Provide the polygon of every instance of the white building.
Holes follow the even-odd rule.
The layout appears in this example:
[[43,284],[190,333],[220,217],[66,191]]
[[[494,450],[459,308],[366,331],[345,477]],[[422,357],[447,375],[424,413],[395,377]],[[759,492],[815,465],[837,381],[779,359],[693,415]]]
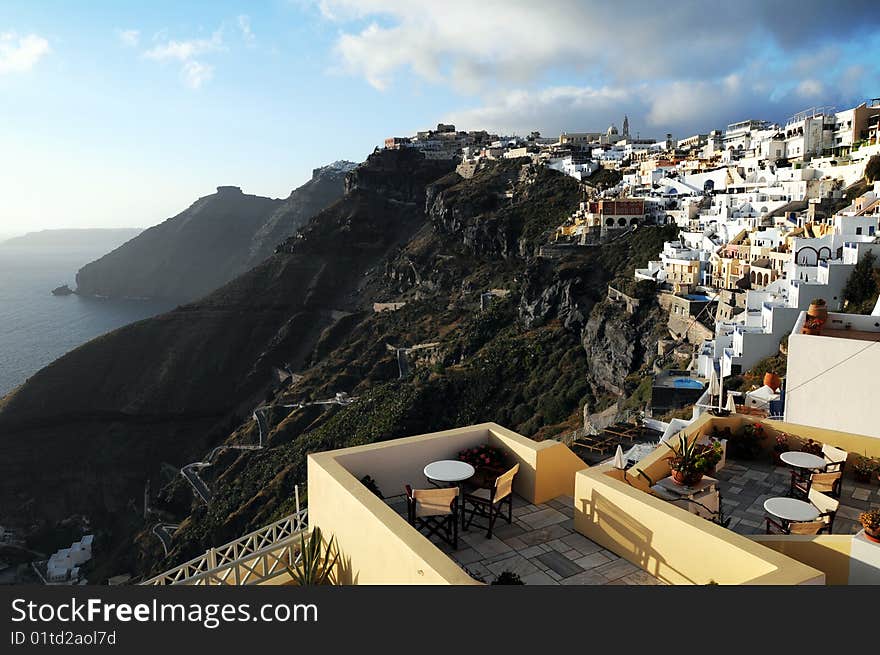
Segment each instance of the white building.
[[807,314],[801,311],[788,342],[788,358],[785,393],[785,421],[793,423],[849,432],[880,438],[880,426],[875,409],[878,388],[877,373],[880,369],[880,316],[830,313],[821,335],[800,334]]
[[92,556],[93,535],[85,535],[81,540],[72,544],[70,548],[61,549],[52,555],[47,562],[47,581],[52,582],[76,582],[79,578],[80,566],[90,560]]

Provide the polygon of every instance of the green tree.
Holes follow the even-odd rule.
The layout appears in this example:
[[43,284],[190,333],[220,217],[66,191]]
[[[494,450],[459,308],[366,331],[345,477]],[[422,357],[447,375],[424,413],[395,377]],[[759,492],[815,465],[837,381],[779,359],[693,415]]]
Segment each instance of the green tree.
[[876,256],[870,251],[855,266],[843,290],[843,297],[847,302],[847,310],[851,312],[861,312],[866,305],[876,300],[878,293],[878,286],[874,272]]

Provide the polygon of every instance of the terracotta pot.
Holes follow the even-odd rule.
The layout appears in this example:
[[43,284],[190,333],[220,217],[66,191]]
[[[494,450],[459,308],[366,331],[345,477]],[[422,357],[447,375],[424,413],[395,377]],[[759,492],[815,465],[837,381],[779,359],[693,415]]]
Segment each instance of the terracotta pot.
[[809,327],[805,324],[802,328],[801,333],[807,335],[821,335],[821,330],[818,328],[813,328]]
[[865,528],[865,536],[870,540],[877,543],[880,543],[880,529],[869,532],[869,528]]
[[781,380],[780,376],[773,372],[766,372],[763,379],[763,384],[770,388],[774,391],[778,391],[781,385]]
[[807,314],[813,318],[821,324],[824,324],[827,320],[828,311],[827,310],[827,304],[820,305],[814,304],[810,304]]
[[679,485],[691,487],[699,483],[703,476],[703,473],[691,473],[687,474],[675,469],[671,469],[671,476],[674,482]]

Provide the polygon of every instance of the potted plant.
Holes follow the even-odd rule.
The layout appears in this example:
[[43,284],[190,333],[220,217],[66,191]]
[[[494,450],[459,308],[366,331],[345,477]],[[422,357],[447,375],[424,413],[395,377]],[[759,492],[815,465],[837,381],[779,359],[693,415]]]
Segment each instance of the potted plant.
[[880,543],[880,508],[874,508],[864,512],[859,515],[859,520],[863,527],[866,536],[869,540]]
[[822,444],[810,438],[809,437],[805,443],[802,446],[800,450],[803,452],[819,456],[822,455]]
[[486,486],[493,482],[497,476],[504,472],[504,456],[500,449],[485,444],[464,450],[458,454],[458,459],[472,465],[476,471],[473,482],[479,486]]
[[865,456],[863,457],[860,456],[855,462],[853,466],[853,472],[855,480],[862,483],[870,483],[873,473],[879,469],[880,469],[880,462],[875,458]]
[[783,464],[781,460],[781,454],[789,450],[788,435],[785,433],[779,433],[776,437],[774,447],[773,445],[772,457],[773,463],[778,466]]
[[806,314],[819,322],[820,328],[827,320],[827,314],[828,316],[826,301],[822,298],[816,298],[811,301],[810,306]]
[[334,585],[335,581],[335,567],[340,553],[334,544],[335,536],[331,538],[326,547],[324,547],[320,528],[316,526],[307,539],[304,535],[300,535],[300,554],[299,561],[286,567],[293,584],[300,586]]
[[746,423],[740,432],[730,437],[728,441],[728,448],[732,457],[739,459],[753,460],[758,456],[762,449],[763,442],[766,437],[762,423]]
[[813,317],[807,316],[805,319],[804,324],[801,330],[801,334],[812,335],[821,335],[822,327],[825,323]]
[[508,570],[504,570],[489,584],[494,585],[523,585],[525,584],[517,573]]
[[674,446],[667,442],[662,442],[674,453],[667,458],[669,464],[672,478],[675,483],[682,486],[694,486],[701,480],[704,474],[709,472],[720,461],[722,454],[722,447],[720,442],[716,440],[707,445],[698,444],[695,439],[692,443],[686,436],[682,435],[679,439],[679,446]]

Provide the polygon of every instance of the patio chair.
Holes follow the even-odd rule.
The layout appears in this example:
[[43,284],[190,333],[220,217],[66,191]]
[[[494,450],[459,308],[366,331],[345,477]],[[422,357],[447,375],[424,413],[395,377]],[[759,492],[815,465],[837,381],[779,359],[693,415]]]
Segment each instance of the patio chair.
[[839,498],[842,481],[842,471],[832,472],[811,473],[807,476],[799,476],[796,471],[792,471],[790,494],[793,497],[804,499],[808,497],[810,491],[814,489],[819,492],[825,493],[835,498]]
[[805,522],[791,522],[781,523],[770,517],[765,517],[766,527],[766,534],[772,534],[777,533],[795,535],[816,535],[824,533],[833,534],[833,524],[839,505],[839,501],[831,498],[818,491],[811,489],[808,496],[809,501],[820,513],[816,520]]
[[458,525],[459,509],[458,505],[459,487],[454,487],[435,489],[412,489],[410,485],[405,486],[408,514],[408,522],[414,527],[428,537],[436,536],[456,549],[458,548]]
[[827,526],[826,533],[833,534],[833,523],[840,505],[840,501],[825,494],[813,487],[808,494],[808,500],[820,513],[820,520],[824,520]]
[[[491,538],[494,525],[497,518],[503,514],[503,506],[507,504],[507,514],[506,519],[508,524],[512,523],[513,480],[519,468],[519,463],[497,477],[493,486],[487,489],[477,489],[472,492],[463,494],[462,528],[467,530],[471,524],[475,516],[480,516],[488,519],[488,525],[487,538]],[[469,503],[471,505],[470,516],[467,515]]]
[[827,464],[824,472],[829,473],[843,472],[849,453],[845,450],[827,444],[823,444],[822,453],[827,462]]

